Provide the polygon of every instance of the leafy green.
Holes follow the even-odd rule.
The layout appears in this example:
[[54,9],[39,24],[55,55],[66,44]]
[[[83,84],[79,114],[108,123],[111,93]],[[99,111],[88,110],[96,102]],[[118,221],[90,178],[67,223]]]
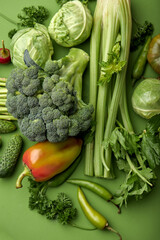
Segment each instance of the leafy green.
[[151,36],[154,30],[153,24],[151,22],[145,21],[142,25],[138,23],[135,21],[137,25],[137,27],[136,31],[133,35],[131,41],[131,47],[130,45],[131,51],[133,51],[137,50],[139,46],[144,44],[147,36]]
[[22,13],[19,13],[17,16],[20,21],[21,26],[24,27],[33,27],[35,23],[38,23],[43,24],[43,23],[49,16],[49,12],[46,8],[42,6],[38,6],[37,9],[35,6],[31,6],[29,7],[25,7],[22,9]]
[[120,61],[120,57],[121,43],[119,40],[118,42],[116,42],[111,52],[112,53],[108,53],[108,59],[105,63],[105,61],[102,61],[100,64],[101,69],[100,76],[98,83],[99,84],[104,84],[111,81],[113,74],[120,72],[126,63],[126,61]]
[[153,169],[158,165],[160,164],[160,138],[159,133],[160,119],[160,115],[157,115],[153,117],[148,121],[146,128],[143,133],[142,136],[142,141],[141,143],[142,151],[148,162],[149,166]]
[[60,193],[57,195],[57,199],[53,200],[48,199],[46,193],[48,186],[45,182],[40,183],[36,182],[30,178],[29,179],[30,184],[29,187],[29,191],[30,195],[29,200],[29,208],[32,210],[37,210],[38,213],[42,215],[46,216],[47,219],[53,220],[57,220],[62,224],[69,224],[76,217],[77,213],[77,209],[73,207],[73,204],[70,198],[64,193]]
[[124,171],[126,175],[125,180],[120,187],[120,191],[114,201],[116,205],[117,204],[121,206],[124,204],[127,205],[128,199],[130,196],[134,196],[136,200],[143,198],[144,194],[150,192],[153,186],[156,176],[154,170],[156,166],[160,164],[160,139],[159,135],[160,115],[154,117],[148,121],[146,127],[145,131],[141,134],[137,135],[133,133],[128,132],[121,124],[115,128],[110,137],[109,141],[104,142],[105,148],[111,147],[115,157],[117,161],[117,166],[119,170]]

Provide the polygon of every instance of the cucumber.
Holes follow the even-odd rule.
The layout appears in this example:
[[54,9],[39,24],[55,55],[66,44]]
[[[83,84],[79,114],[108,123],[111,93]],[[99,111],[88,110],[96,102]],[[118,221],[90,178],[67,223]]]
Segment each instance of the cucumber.
[[12,132],[16,130],[16,126],[13,122],[6,120],[0,120],[0,133],[8,133]]
[[6,148],[3,154],[0,158],[0,178],[2,178],[10,176],[13,172],[15,168],[18,158],[21,152],[23,141],[22,142],[22,137],[18,134],[14,134],[10,139]]

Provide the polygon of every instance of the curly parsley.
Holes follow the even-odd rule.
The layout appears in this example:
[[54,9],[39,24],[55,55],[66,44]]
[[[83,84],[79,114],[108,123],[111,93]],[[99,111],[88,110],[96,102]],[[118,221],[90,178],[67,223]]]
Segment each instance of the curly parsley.
[[45,182],[41,183],[36,182],[30,178],[29,181],[30,182],[29,189],[30,196],[29,199],[29,208],[32,210],[37,210],[38,213],[42,215],[46,216],[47,219],[60,221],[59,222],[62,224],[70,224],[73,219],[77,216],[77,209],[73,207],[73,204],[70,198],[64,193],[60,193],[57,195],[57,199],[53,200],[48,199],[46,193],[48,186]]

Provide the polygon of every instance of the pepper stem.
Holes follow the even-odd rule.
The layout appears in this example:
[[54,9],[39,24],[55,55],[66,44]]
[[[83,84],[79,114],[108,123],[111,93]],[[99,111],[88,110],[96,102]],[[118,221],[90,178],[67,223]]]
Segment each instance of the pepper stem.
[[112,228],[110,226],[106,225],[107,230],[111,231],[115,233],[119,236],[120,240],[122,240],[122,238],[120,234],[118,233],[120,232],[118,232]]
[[25,166],[24,170],[19,176],[16,182],[16,187],[17,189],[22,187],[22,181],[25,176],[31,176],[31,174],[30,170],[26,167]]
[[4,42],[4,40],[2,40],[2,47],[3,51],[2,49],[3,53],[6,53]]

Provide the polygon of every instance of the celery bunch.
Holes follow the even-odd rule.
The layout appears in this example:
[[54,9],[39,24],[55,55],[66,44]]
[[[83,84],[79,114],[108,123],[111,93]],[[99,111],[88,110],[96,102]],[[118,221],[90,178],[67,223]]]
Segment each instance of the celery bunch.
[[85,174],[90,176],[94,175],[98,177],[113,178],[112,165],[111,159],[112,153],[111,147],[102,143],[109,141],[111,134],[115,127],[115,123],[117,118],[118,108],[120,107],[123,123],[126,128],[129,132],[133,132],[132,125],[129,118],[126,99],[126,86],[125,79],[130,47],[131,33],[132,24],[130,6],[130,0],[98,0],[95,9],[93,21],[93,26],[90,43],[90,101],[93,105],[95,110],[93,117],[96,123],[94,140],[86,145],[85,162]]

